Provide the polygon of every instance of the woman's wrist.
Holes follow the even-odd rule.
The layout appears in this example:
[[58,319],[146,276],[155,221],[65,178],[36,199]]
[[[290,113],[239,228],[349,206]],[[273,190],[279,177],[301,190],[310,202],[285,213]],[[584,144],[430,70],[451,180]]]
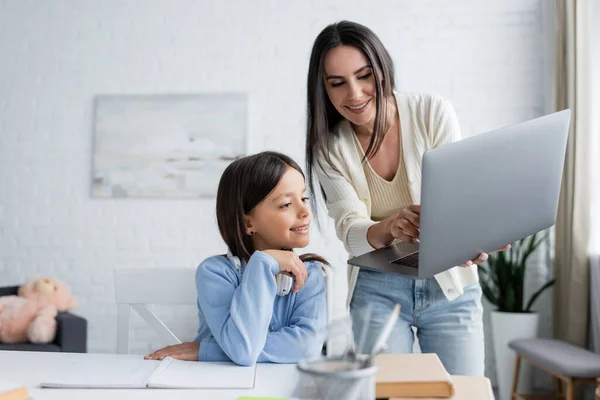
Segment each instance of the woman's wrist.
[[367,234],[367,240],[373,248],[378,249],[386,246],[390,244],[395,240],[391,233],[391,223],[394,217],[390,217],[369,227]]

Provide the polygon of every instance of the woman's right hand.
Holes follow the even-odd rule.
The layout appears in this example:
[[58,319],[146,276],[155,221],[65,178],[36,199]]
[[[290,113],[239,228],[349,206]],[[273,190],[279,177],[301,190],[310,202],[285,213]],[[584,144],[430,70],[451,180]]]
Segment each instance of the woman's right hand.
[[271,256],[278,262],[281,273],[285,273],[293,277],[295,281],[293,291],[298,292],[307,280],[308,276],[307,268],[295,252],[286,250],[264,250],[263,252]]
[[395,216],[390,219],[389,226],[391,236],[395,239],[411,243],[418,243],[420,228],[420,205],[416,204],[413,204],[399,211]]

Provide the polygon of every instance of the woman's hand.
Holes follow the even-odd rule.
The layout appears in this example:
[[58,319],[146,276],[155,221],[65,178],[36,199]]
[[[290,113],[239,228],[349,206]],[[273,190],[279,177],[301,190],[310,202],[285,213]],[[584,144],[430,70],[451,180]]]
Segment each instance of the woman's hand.
[[420,228],[420,205],[416,204],[413,204],[399,211],[389,222],[390,228],[390,233],[393,238],[405,242],[414,243],[418,243]]
[[[488,260],[488,253],[480,253],[480,254],[476,259],[472,260],[470,260],[461,265],[463,267],[468,267],[474,264],[480,264]],[[489,254],[494,253],[500,251],[504,251],[509,249],[512,247],[510,244],[495,250]]]
[[200,345],[200,342],[186,342],[179,344],[165,347],[150,354],[145,356],[144,359],[149,360],[162,360],[166,357],[173,357],[171,358],[187,361],[198,361],[198,353]]
[[302,288],[308,277],[308,273],[305,265],[294,251],[280,250],[264,250],[263,252],[271,256],[278,262],[281,273],[285,273],[293,277],[295,280],[293,291],[297,292]]
[[420,205],[414,204],[401,210],[395,215],[384,220],[369,227],[367,231],[367,240],[373,248],[378,249],[390,245],[396,240],[400,240],[411,243],[418,243],[420,220]]

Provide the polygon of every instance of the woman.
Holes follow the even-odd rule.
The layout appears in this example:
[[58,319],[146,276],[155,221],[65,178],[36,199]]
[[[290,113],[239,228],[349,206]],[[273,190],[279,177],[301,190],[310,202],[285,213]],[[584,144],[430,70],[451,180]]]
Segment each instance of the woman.
[[[308,74],[307,168],[310,188],[314,190],[313,171],[317,174],[330,215],[334,218],[337,234],[352,257],[392,244],[396,240],[418,242],[419,233],[421,160],[425,150],[459,140],[460,131],[454,110],[448,100],[436,95],[395,92],[394,66],[390,56],[379,39],[369,28],[356,23],[344,21],[327,26],[318,36],[313,45]],[[359,351],[369,350],[394,304],[401,303],[401,315],[388,342],[388,351],[394,353],[411,353],[413,345],[413,326],[417,329],[421,351],[437,353],[450,374],[480,376],[484,375],[484,344],[481,297],[476,264],[487,260],[487,254],[483,253],[477,258],[428,279],[418,280],[396,274],[367,270],[350,267],[348,301],[357,337],[366,328],[365,347]],[[368,306],[372,309],[370,313],[361,312]]]

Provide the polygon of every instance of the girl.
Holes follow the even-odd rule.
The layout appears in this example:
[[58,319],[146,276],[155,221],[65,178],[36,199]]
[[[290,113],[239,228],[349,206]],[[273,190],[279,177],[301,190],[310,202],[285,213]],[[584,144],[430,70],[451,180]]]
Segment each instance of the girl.
[[290,249],[308,246],[311,215],[307,203],[305,179],[300,167],[289,157],[276,152],[264,152],[234,161],[225,170],[219,183],[216,202],[217,221],[220,233],[229,250],[227,255],[213,256],[201,263],[196,272],[196,284],[198,295],[199,333],[194,341],[166,347],[147,355],[146,359],[162,359],[168,356],[178,359],[204,361],[232,361],[240,365],[251,365],[257,362],[294,363],[301,359],[319,355],[325,338],[326,316],[326,302],[325,283],[321,263],[326,263],[321,257],[309,254],[299,257]]

